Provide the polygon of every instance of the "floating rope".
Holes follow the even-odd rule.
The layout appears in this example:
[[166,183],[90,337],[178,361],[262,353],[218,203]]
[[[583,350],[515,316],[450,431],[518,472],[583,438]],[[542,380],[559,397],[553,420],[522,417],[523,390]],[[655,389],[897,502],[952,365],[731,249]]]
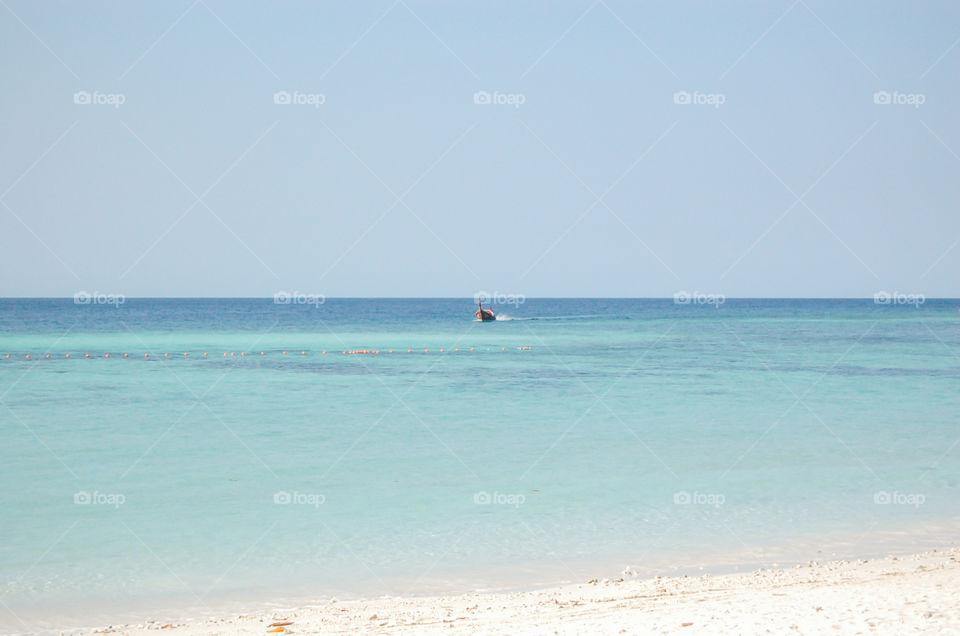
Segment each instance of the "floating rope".
[[[385,351],[380,349],[356,349],[354,350],[343,350],[341,354],[368,355],[394,354],[396,350],[390,349]],[[454,348],[452,352],[476,352],[475,346],[468,348]],[[509,348],[518,351],[531,351],[533,346],[522,346]],[[85,353],[83,359],[100,359],[101,357],[95,354]],[[222,353],[224,357],[236,357],[236,351],[226,351]],[[442,348],[432,350],[436,353],[451,353],[449,349]],[[114,355],[110,353],[103,353],[102,359],[110,359]],[[14,359],[14,354],[6,353],[4,359]],[[268,356],[271,352],[259,351],[259,356]],[[198,357],[207,358],[209,352],[201,352]],[[32,354],[24,354],[24,359],[33,360]],[[43,355],[45,359],[53,359],[52,354],[48,353]],[[308,356],[308,350],[300,350],[301,356]],[[65,353],[63,358],[68,359],[72,358],[72,353]],[[183,352],[181,357],[190,357],[191,352]],[[241,350],[240,357],[246,357],[249,353]],[[171,358],[170,352],[165,352],[162,357]],[[123,353],[122,358],[129,358],[131,353]],[[151,353],[144,353],[143,356],[146,360],[150,357]],[[499,351],[504,352],[508,351],[508,347],[501,347]],[[422,351],[429,354],[432,349],[426,348]],[[289,351],[280,351],[281,355],[286,356]],[[407,353],[414,353],[415,349],[407,349]],[[326,355],[328,351],[322,350],[320,355]]]

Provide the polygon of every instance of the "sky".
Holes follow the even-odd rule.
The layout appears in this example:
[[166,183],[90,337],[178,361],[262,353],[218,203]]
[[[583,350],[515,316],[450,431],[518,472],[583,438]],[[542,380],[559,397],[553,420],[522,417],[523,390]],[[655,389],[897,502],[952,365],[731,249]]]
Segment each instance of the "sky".
[[680,291],[747,297],[868,297],[880,291],[960,297],[960,117],[960,4],[949,2],[622,2],[614,0],[499,2],[387,0],[263,3],[191,0],[158,3],[1,1],[0,20],[0,296],[69,297],[80,291],[137,296],[269,297],[281,291],[334,296],[470,297],[479,291],[535,297],[669,297]]

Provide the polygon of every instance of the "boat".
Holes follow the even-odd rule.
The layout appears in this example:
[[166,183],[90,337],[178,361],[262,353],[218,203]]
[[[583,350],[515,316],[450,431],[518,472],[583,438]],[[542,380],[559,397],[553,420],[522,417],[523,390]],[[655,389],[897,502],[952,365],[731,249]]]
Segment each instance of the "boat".
[[478,301],[479,310],[475,313],[476,317],[481,321],[492,321],[496,320],[494,312],[490,309],[484,309],[482,306],[482,301]]

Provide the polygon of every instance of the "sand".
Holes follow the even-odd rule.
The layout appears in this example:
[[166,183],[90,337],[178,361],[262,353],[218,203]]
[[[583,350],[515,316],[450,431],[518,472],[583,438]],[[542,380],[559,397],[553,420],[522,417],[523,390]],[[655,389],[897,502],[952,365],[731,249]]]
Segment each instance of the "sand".
[[[452,596],[395,598],[340,602],[328,599],[310,607],[258,614],[168,622],[161,620],[96,629],[95,633],[193,635],[291,633],[462,634],[780,634],[937,633],[960,634],[960,547],[908,556],[856,561],[813,562],[785,569],[764,569],[749,573],[720,576],[633,578],[628,569],[621,578],[515,593],[477,593]],[[268,632],[276,622],[289,623],[281,632]]]

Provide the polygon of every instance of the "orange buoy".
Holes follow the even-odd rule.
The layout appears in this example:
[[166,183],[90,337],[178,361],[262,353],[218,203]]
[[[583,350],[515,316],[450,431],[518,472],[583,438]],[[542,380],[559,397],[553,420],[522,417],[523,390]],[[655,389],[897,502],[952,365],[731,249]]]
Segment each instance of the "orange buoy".
[[472,347],[471,346],[470,351],[474,351],[474,347]]
[[169,357],[169,353],[165,353],[164,355],[165,357]]
[[287,351],[283,351],[283,353],[282,351],[283,355],[287,355]]
[[230,352],[230,356],[234,356],[235,354],[235,352]]
[[71,354],[67,353],[65,357],[68,358],[70,358]]
[[189,354],[188,352],[184,352],[184,354],[182,354],[186,357],[190,355]]
[[125,358],[128,358],[129,356],[128,352],[127,354],[126,352],[124,355]]
[[110,358],[110,354],[108,352],[106,355],[105,353],[105,358]]
[[306,355],[306,351],[302,351],[301,353],[302,355]]
[[425,349],[425,352],[429,352],[429,349]]
[[11,356],[10,354],[6,354],[6,358],[8,358],[8,360]]
[[46,354],[45,357],[49,359],[51,357],[50,354]]
[[328,352],[325,350],[323,350],[323,354],[325,354]]
[[147,357],[149,357],[149,353],[145,353],[144,355],[145,359]]
[[[31,357],[31,355],[30,354],[26,354],[25,358],[30,359]],[[89,355],[88,356],[89,358]]]
[[[90,354],[85,354],[85,358],[90,358]],[[29,356],[30,355],[26,356],[29,357]]]
[[245,352],[241,352],[241,356],[245,356]]
[[504,346],[502,349],[502,351],[505,351],[506,350]]
[[207,357],[208,353],[207,355],[207,352],[204,352],[203,355],[203,357]]

